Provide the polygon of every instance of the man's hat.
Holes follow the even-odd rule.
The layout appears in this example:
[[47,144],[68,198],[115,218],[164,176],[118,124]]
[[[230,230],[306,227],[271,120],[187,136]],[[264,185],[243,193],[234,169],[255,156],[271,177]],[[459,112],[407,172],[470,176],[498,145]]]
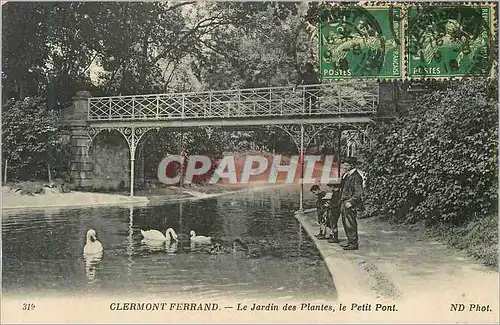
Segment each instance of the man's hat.
[[319,185],[317,184],[315,184],[311,186],[310,191],[319,190],[317,191],[321,190]]
[[353,165],[357,165],[359,162],[357,158],[352,156],[351,157],[347,157],[343,159],[342,163],[347,163]]
[[339,188],[341,187],[341,183],[328,183],[327,186],[331,188]]

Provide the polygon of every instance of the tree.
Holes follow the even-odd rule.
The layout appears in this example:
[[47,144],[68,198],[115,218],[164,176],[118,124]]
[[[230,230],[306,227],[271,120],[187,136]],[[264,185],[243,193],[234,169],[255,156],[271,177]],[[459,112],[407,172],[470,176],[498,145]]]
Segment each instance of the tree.
[[58,117],[54,112],[47,109],[44,98],[38,98],[28,97],[23,100],[18,101],[14,100],[9,100],[2,108],[2,156],[4,160],[8,160],[8,179],[20,180],[35,179],[48,179],[48,170],[56,164],[58,158],[63,156],[55,149],[60,147],[57,124],[58,124]]
[[[305,63],[301,54],[304,40],[300,37],[304,31],[304,26],[302,17],[307,7],[300,3],[286,3],[265,2],[261,3],[217,3],[212,10],[219,10],[227,16],[230,24],[226,26],[216,26],[200,39],[195,49],[195,58],[192,63],[195,73],[208,89],[250,88],[288,85],[297,83],[299,68]],[[306,61],[313,62],[313,58],[310,54]]]
[[[296,83],[300,48],[304,43],[299,39],[303,29],[301,18],[307,5],[295,3],[222,3],[218,2],[118,3],[59,2],[55,3],[8,3],[4,5],[3,91],[7,94],[4,98],[22,99],[28,96],[46,97],[47,115],[69,106],[76,90],[89,89],[95,95],[121,95],[171,91],[188,91],[194,89],[214,89],[238,87],[266,87]],[[196,140],[206,139],[206,134],[200,131],[186,133],[186,143],[190,152],[212,151],[219,156],[229,140],[228,133],[222,133],[220,143],[212,142],[205,144]],[[269,134],[257,131],[258,147],[266,147]],[[9,104],[13,107],[24,107],[23,101]],[[23,159],[13,160],[25,165]],[[61,148],[53,148],[53,152],[59,152]],[[232,139],[235,145],[242,142]],[[152,147],[162,147],[159,142]]]
[[48,51],[45,40],[46,40],[48,31],[46,23],[47,21],[47,15],[50,4],[45,3],[27,2],[21,3],[7,3],[2,6],[3,29],[2,34],[2,74],[3,84],[2,86],[4,102],[11,98],[23,99],[27,96],[33,96],[38,94],[40,90],[38,84],[43,84],[45,63],[48,55]]

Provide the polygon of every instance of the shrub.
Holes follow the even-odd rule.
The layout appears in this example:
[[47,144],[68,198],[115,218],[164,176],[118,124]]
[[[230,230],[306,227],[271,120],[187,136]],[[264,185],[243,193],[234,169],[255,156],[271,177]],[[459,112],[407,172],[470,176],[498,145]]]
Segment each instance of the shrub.
[[490,82],[483,80],[467,80],[469,81],[450,82],[447,89],[438,89],[420,96],[405,116],[391,122],[378,122],[371,131],[372,147],[363,149],[365,164],[363,168],[369,175],[367,185],[366,199],[370,214],[384,216],[392,221],[412,223],[423,220],[429,225],[445,224],[452,225],[462,225],[495,213],[497,206],[497,180],[498,176],[497,159],[497,108],[494,85]]
[[47,179],[48,163],[53,167],[58,164],[60,147],[60,138],[57,133],[57,127],[58,119],[57,114],[47,108],[46,99],[39,97],[28,97],[22,100],[9,100],[6,104],[2,106],[2,156],[8,160],[7,167],[8,168],[7,179],[12,180]]
[[42,183],[37,182],[25,181],[27,182],[23,182],[12,184],[10,185],[10,189],[21,194],[22,195],[29,195],[33,196],[35,194],[43,194],[45,191]]

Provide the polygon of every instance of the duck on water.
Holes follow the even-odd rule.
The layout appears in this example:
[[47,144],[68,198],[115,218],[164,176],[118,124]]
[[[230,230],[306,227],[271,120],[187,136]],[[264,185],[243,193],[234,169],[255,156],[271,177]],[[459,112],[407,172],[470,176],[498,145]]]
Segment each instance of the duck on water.
[[239,238],[237,238],[232,241],[232,245],[228,243],[221,240],[212,239],[213,244],[210,248],[209,253],[213,255],[234,253],[242,249],[246,256],[251,258],[255,258],[260,257],[264,255],[278,251],[278,247],[271,245],[267,241],[263,240],[255,244],[250,245],[254,247],[248,247],[250,246]]
[[87,277],[89,281],[94,281],[96,274],[96,266],[101,260],[103,256],[103,245],[97,240],[96,233],[94,229],[87,230],[86,239],[86,243],[83,249],[83,252],[85,264],[85,272]]
[[191,243],[194,243],[200,245],[206,245],[213,244],[212,239],[212,237],[210,237],[198,235],[196,233],[194,230],[191,230],[190,233],[190,239]]

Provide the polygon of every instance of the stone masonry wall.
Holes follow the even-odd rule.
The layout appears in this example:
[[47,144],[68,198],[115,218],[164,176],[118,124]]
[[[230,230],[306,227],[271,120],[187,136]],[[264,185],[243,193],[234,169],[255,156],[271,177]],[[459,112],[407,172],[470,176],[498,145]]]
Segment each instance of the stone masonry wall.
[[90,152],[91,161],[93,162],[93,172],[92,187],[97,188],[114,189],[118,189],[121,181],[124,188],[129,188],[130,176],[130,158],[128,145],[122,135],[115,132],[102,132],[96,136],[92,144]]

